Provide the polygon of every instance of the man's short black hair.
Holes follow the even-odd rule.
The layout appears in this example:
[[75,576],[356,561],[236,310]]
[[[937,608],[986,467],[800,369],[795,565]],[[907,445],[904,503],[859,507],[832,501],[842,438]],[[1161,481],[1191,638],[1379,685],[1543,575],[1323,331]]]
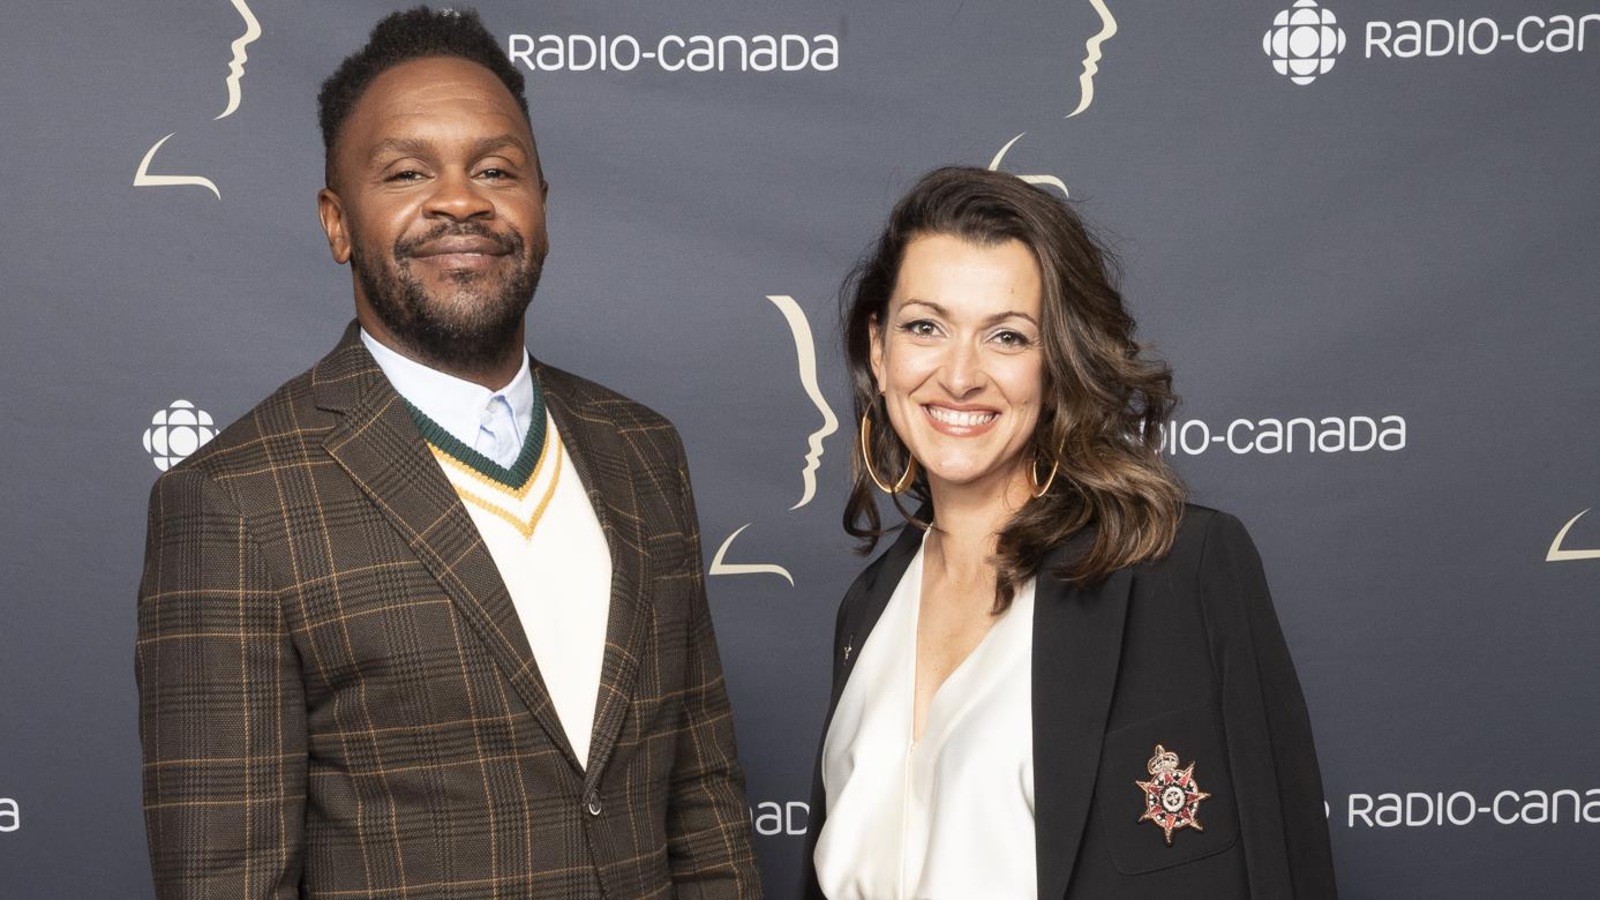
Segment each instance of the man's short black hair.
[[343,60],[335,72],[322,83],[318,97],[318,114],[325,152],[325,164],[331,177],[334,147],[341,128],[372,81],[389,68],[411,60],[430,57],[458,57],[484,66],[506,86],[522,111],[525,119],[529,118],[524,79],[482,23],[476,11],[470,8],[434,9],[419,7],[390,14],[375,25],[365,46]]

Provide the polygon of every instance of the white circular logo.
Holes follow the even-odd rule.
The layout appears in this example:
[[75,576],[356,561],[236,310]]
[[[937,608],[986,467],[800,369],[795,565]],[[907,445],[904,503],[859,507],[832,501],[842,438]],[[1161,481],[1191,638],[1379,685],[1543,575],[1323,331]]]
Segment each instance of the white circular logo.
[[1263,36],[1263,50],[1272,60],[1275,70],[1300,85],[1310,84],[1319,75],[1331,71],[1337,55],[1345,48],[1346,35],[1331,11],[1319,8],[1315,0],[1297,0],[1293,8],[1279,12],[1274,19],[1274,26]]
[[193,406],[189,401],[180,399],[174,401],[168,408],[157,411],[152,418],[152,426],[144,431],[143,442],[156,467],[163,472],[184,459],[213,438],[217,432],[210,414]]

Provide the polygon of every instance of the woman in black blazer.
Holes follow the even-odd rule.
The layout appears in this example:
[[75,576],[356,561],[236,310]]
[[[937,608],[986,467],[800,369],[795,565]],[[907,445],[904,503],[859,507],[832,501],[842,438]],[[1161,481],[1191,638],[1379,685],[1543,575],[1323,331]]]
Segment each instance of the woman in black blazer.
[[898,204],[874,251],[858,268],[845,295],[846,348],[861,424],[845,528],[871,546],[884,535],[872,489],[887,491],[909,524],[853,584],[839,610],[833,657],[833,693],[818,762],[804,864],[807,897],[1290,898],[1335,896],[1322,791],[1308,718],[1256,551],[1241,523],[1224,513],[1184,503],[1182,487],[1160,458],[1161,434],[1173,404],[1170,370],[1141,353],[1103,251],[1068,205],[1010,175],[954,167],[930,173]]

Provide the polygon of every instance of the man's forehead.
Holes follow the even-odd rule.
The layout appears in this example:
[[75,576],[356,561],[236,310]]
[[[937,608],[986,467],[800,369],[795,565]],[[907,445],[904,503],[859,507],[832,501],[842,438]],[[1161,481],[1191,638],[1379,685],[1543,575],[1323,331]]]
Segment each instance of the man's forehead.
[[399,63],[376,76],[357,102],[354,112],[359,115],[364,108],[397,107],[401,110],[438,102],[463,101],[504,108],[495,110],[522,117],[521,108],[509,90],[491,70],[473,61],[454,57],[426,57]]
[[482,123],[478,130],[514,135],[531,142],[530,128],[516,99],[492,71],[475,62],[454,57],[428,57],[399,63],[375,77],[353,107],[346,134],[367,145],[390,139],[395,131],[411,131],[439,121],[461,122],[475,119]]
[[[429,157],[439,149],[438,143],[426,136],[418,136],[407,134],[393,134],[378,140],[368,148],[365,157],[368,162],[398,156]],[[471,156],[478,157],[493,153],[531,153],[532,147],[524,136],[509,132],[499,133],[485,132],[484,134],[459,135],[461,144]]]

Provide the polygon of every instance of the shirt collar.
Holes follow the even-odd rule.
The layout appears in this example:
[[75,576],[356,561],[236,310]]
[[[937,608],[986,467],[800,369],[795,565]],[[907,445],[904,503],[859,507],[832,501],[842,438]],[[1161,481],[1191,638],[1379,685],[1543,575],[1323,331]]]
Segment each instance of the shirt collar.
[[408,402],[466,446],[473,446],[479,430],[481,413],[497,397],[503,398],[511,409],[514,431],[520,444],[530,428],[535,392],[528,356],[524,351],[520,368],[509,384],[497,391],[491,391],[482,386],[429,367],[401,355],[378,341],[362,327],[360,338],[396,391]]

